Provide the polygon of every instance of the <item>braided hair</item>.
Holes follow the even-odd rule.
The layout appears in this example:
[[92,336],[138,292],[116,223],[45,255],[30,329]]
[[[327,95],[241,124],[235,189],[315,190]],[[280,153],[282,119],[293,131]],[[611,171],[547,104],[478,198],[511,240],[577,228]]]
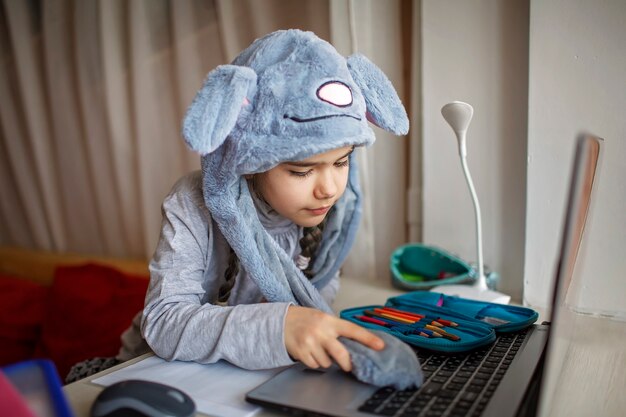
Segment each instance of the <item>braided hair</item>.
[[323,230],[326,223],[326,217],[319,225],[311,227],[304,228],[303,236],[299,241],[301,249],[301,252],[299,256],[306,259],[306,264],[300,264],[298,265],[303,271],[306,277],[310,279],[313,277],[312,267],[314,263],[316,253],[319,248],[323,235]]
[[[297,264],[302,271],[309,280],[314,276],[312,269],[317,251],[318,250],[322,239],[324,227],[326,223],[326,218],[319,225],[311,227],[305,227],[303,231],[303,236],[299,241],[301,249],[299,260],[301,259],[305,261]],[[234,250],[230,248],[228,259],[228,263],[225,272],[225,281],[220,288],[218,292],[218,303],[222,304],[226,304],[233,288],[235,284],[236,278],[240,270],[240,262]]]
[[234,287],[236,276],[238,275],[240,268],[239,260],[235,252],[231,247],[229,251],[228,259],[228,263],[225,272],[225,281],[220,288],[218,292],[218,303],[225,304],[230,296],[232,288]]

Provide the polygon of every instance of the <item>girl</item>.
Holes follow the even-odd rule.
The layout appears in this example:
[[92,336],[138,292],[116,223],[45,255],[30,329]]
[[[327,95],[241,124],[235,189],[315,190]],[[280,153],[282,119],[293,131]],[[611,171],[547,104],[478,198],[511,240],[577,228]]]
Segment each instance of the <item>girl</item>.
[[353,152],[355,146],[370,145],[375,137],[367,121],[401,135],[409,129],[405,111],[388,79],[369,60],[357,54],[345,60],[332,46],[311,33],[289,30],[276,32],[255,41],[230,64],[213,69],[188,110],[183,125],[183,135],[188,145],[202,155],[202,170],[180,179],[162,205],[163,221],[159,243],[150,265],[151,278],[141,322],[141,332],[151,350],[165,359],[210,363],[222,359],[247,369],[281,367],[299,360],[311,368],[330,367],[333,361],[365,382],[402,387],[421,383],[420,367],[412,350],[398,340],[382,332],[373,333],[334,316],[329,306],[338,290],[339,269],[352,244],[360,216],[360,192]]

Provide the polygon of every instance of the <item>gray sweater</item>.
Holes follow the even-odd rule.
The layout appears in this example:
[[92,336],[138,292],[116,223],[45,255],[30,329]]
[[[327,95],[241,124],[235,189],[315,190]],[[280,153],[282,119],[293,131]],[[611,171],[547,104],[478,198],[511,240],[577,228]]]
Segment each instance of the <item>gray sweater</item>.
[[[165,199],[162,208],[163,221],[158,245],[150,265],[150,283],[146,296],[143,314],[138,314],[131,327],[122,337],[123,347],[118,358],[125,360],[144,352],[147,344],[157,355],[168,360],[176,360],[212,363],[222,359],[245,369],[265,369],[293,364],[284,346],[284,320],[289,303],[267,303],[256,285],[243,270],[238,275],[226,306],[216,305],[218,290],[225,280],[224,275],[228,260],[229,246],[205,205],[202,193],[202,173],[197,171],[180,179]],[[255,203],[261,223],[276,242],[295,260],[300,252],[299,240],[302,236],[302,228],[281,216],[260,200]],[[338,275],[319,291],[330,305],[334,299],[339,287]],[[139,324],[145,343],[139,334]]]

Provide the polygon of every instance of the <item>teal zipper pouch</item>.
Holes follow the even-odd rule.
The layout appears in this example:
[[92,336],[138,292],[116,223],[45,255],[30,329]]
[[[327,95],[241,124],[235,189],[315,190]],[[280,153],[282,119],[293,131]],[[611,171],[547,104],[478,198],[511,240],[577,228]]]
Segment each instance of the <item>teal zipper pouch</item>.
[[449,296],[440,293],[420,291],[415,291],[388,299],[384,305],[373,305],[350,308],[340,311],[340,317],[367,328],[385,331],[414,346],[438,352],[455,353],[474,350],[492,343],[496,340],[496,333],[503,333],[521,330],[533,324],[538,318],[538,313],[531,309],[523,307],[490,303]]
[[398,288],[411,291],[422,290],[428,290],[435,286],[444,285],[472,283],[476,280],[476,272],[467,262],[440,248],[416,243],[412,243],[401,246],[394,250],[390,258],[390,268],[393,285]]
[[387,306],[399,306],[410,309],[433,308],[442,316],[446,316],[454,320],[454,318],[476,321],[489,325],[498,333],[515,332],[523,329],[535,323],[538,318],[538,314],[535,310],[525,307],[484,302],[452,296],[434,292],[416,291],[388,299]]

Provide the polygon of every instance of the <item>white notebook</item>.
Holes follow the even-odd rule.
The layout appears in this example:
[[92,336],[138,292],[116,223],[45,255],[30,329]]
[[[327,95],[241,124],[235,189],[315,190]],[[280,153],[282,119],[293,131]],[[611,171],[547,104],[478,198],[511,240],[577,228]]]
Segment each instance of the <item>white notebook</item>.
[[95,384],[106,386],[122,381],[132,379],[139,379],[162,383],[175,387],[185,392],[194,400],[198,412],[217,417],[242,417],[254,415],[261,407],[245,402],[245,394],[252,389],[269,379],[284,368],[256,371],[248,371],[223,361],[213,364],[204,365],[196,363],[175,361],[169,362],[155,356],[151,356],[136,363],[93,380]]

